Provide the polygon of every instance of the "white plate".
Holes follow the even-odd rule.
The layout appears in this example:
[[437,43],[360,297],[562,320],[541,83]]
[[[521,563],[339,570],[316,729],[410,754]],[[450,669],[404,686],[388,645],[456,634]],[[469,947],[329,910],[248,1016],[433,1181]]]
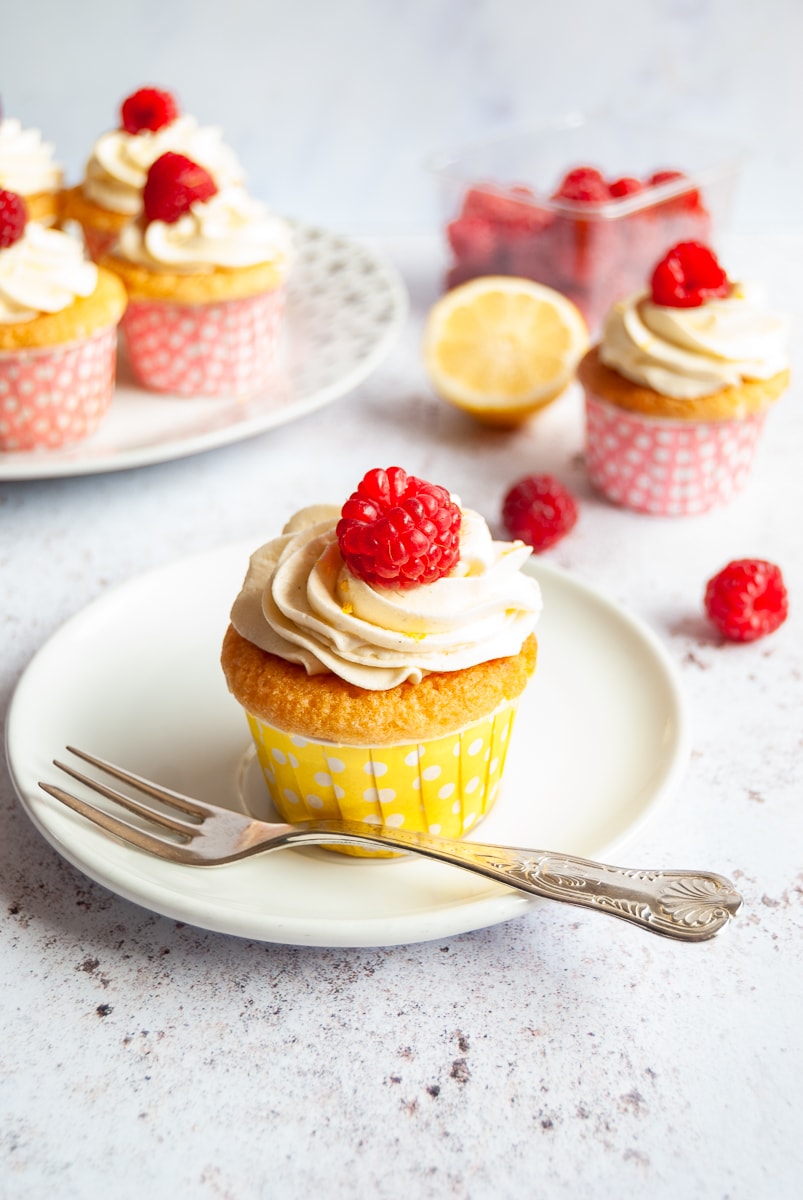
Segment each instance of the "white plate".
[[0,453],[0,480],[6,481],[92,474],[152,464],[197,453],[248,438],[307,414],[339,398],[362,382],[390,351],[402,329],[408,310],[407,290],[395,269],[364,247],[325,230],[294,223],[295,257],[289,281],[279,371],[270,392],[244,401],[233,398],[182,398],[145,391],[134,382],[123,353],[119,356],[117,385],[111,409],[98,431],[90,437],[62,450],[12,453]]
[[[116,842],[42,792],[36,783],[60,777],[51,762],[69,742],[204,800],[253,808],[261,803],[265,788],[248,753],[249,737],[243,714],[227,690],[219,664],[219,648],[252,546],[238,544],[186,559],[138,577],[102,596],[65,624],[35,656],[16,688],[7,723],[7,754],[12,778],[25,810],[48,841],[70,862],[111,890],[151,910],[211,930],[279,943],[345,946],[396,944],[446,936],[501,922],[542,902],[455,868],[415,858],[366,862],[316,849],[262,855],[217,868],[193,868],[167,863]],[[518,714],[501,797],[477,838],[601,857],[634,833],[659,801],[672,792],[687,764],[688,742],[682,697],[671,660],[651,631],[594,590],[539,560],[531,568],[543,587],[545,607],[539,630],[539,665]]]

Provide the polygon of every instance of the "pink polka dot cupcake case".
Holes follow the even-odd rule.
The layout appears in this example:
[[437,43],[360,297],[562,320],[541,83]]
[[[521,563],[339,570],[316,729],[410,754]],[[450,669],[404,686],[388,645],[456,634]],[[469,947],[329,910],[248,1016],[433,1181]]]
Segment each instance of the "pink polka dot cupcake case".
[[768,310],[756,288],[730,280],[710,249],[697,242],[683,242],[669,250],[653,271],[649,289],[618,302],[607,316],[599,345],[592,348],[579,364],[578,374],[585,391],[586,431],[585,460],[591,482],[613,502],[640,512],[669,516],[693,516],[730,501],[747,483],[768,411],[789,384],[786,318]]

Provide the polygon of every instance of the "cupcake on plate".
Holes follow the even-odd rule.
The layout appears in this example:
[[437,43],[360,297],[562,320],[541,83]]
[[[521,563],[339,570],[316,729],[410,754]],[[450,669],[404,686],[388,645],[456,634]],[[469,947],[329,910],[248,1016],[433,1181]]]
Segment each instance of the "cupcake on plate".
[[291,242],[288,226],[239,186],[219,188],[204,167],[179,154],[167,152],[150,167],[144,187],[142,216],[126,225],[102,264],[121,277],[130,299],[121,327],[132,371],[145,388],[185,396],[249,396],[269,385],[276,363]]
[[616,303],[605,321],[600,342],[583,357],[577,372],[586,394],[586,463],[592,483],[613,501],[639,511],[664,515],[693,515],[728,501],[746,483],[767,411],[789,384],[786,318],[768,310],[756,288],[730,280],[711,250],[699,242],[682,242],[670,249],[653,271],[649,289]]
[[102,134],[95,143],[85,169],[84,181],[64,193],[64,217],[78,223],[82,228],[90,255],[97,261],[108,251],[126,223],[140,214],[142,207],[142,193],[149,168],[166,151],[182,153],[203,166],[221,187],[244,182],[244,172],[234,152],[224,144],[220,129],[215,126],[201,126],[192,116],[180,114],[178,101],[170,92],[145,86],[126,97],[121,106],[119,127]]
[[521,569],[532,551],[521,542],[494,542],[484,520],[445,490],[395,468],[369,471],[342,508],[317,506],[299,511],[279,536],[254,552],[224,640],[221,662],[230,690],[245,711],[270,795],[281,816],[292,824],[315,819],[345,819],[459,837],[481,821],[497,797],[517,702],[535,668],[537,647],[533,630],[542,606],[539,584]]
[[115,377],[117,325],[126,306],[126,292],[117,277],[86,260],[81,243],[67,234],[28,220],[23,199],[11,191],[0,191],[0,451],[23,451],[58,447],[89,435],[99,424],[111,403]]
[[40,131],[33,129],[25,129],[17,119],[0,117],[0,189],[18,194],[24,202],[27,218],[49,226],[59,218],[63,173],[61,166],[55,162],[53,145],[43,141]]

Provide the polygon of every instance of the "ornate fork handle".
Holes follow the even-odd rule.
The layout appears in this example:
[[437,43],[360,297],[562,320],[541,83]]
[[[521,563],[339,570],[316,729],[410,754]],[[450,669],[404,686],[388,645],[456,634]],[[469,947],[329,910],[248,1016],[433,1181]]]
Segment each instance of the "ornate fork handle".
[[713,937],[738,912],[743,900],[731,882],[721,875],[705,871],[628,869],[569,855],[469,842],[458,842],[426,835],[378,829],[366,837],[365,826],[347,822],[334,823],[318,822],[293,829],[292,842],[336,843],[339,833],[347,833],[349,842],[411,850],[448,863],[470,869],[530,894],[600,911],[677,940],[696,942]]

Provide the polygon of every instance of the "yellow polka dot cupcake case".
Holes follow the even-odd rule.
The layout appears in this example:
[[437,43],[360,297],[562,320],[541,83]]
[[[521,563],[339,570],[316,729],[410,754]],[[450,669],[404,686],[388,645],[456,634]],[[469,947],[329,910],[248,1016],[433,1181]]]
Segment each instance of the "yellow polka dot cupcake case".
[[320,505],[297,513],[282,533],[253,555],[223,643],[222,664],[231,692],[245,710],[268,792],[281,817],[291,823],[337,818],[459,838],[483,819],[498,797],[518,700],[535,668],[537,645],[533,630],[542,604],[538,584],[520,569],[531,551],[521,543],[494,542],[483,519],[442,488],[392,468],[369,472],[341,509]]
[[[498,796],[516,705],[511,702],[491,716],[448,735],[427,741],[375,748],[322,742],[284,733],[247,715],[261,768],[272,802],[283,819],[294,824],[309,820],[343,819],[458,838],[471,829],[489,812]],[[375,853],[342,846],[341,852],[362,856]]]

